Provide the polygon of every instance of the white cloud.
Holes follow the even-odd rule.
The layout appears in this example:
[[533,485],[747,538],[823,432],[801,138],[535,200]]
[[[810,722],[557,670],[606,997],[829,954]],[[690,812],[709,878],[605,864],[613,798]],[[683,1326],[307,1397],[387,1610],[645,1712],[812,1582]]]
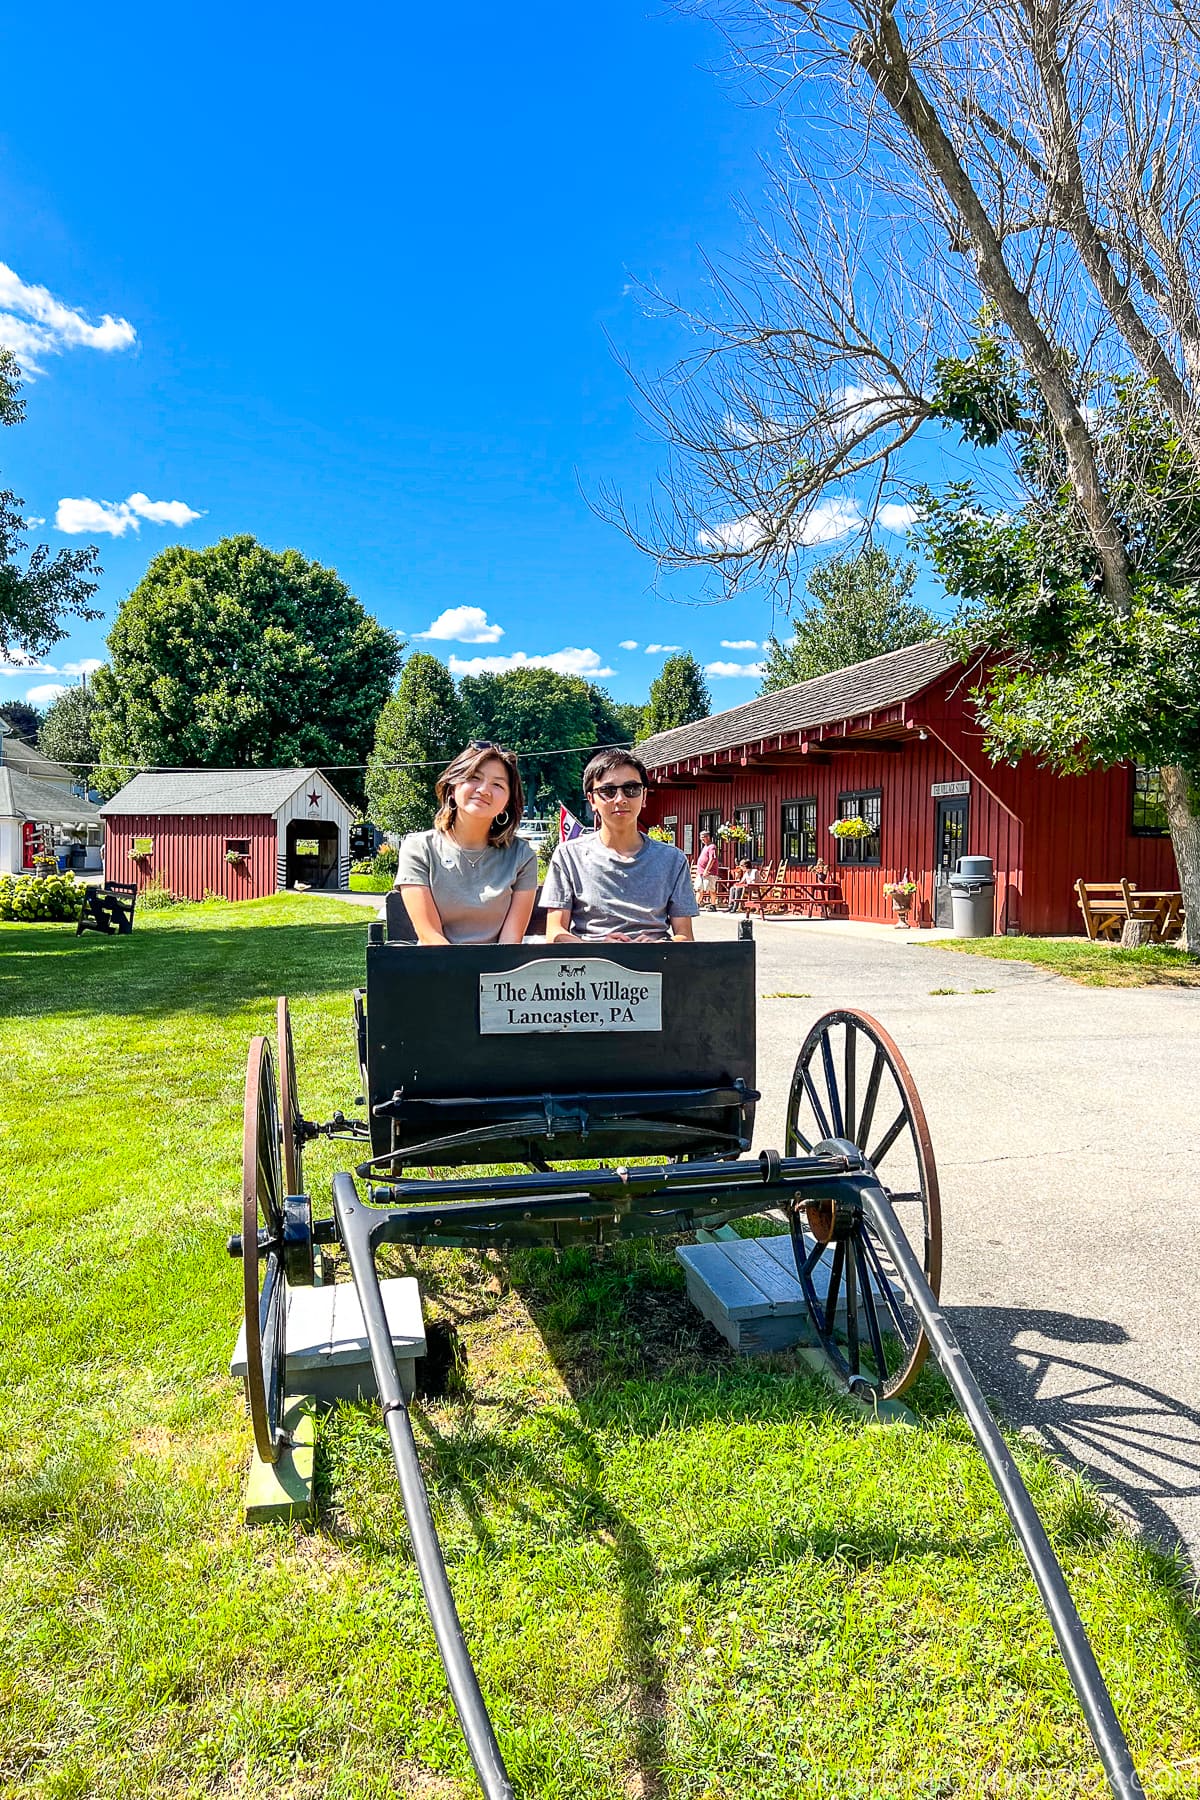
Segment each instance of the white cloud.
[[841,437],[879,423],[888,411],[889,403],[903,396],[903,390],[896,385],[848,383],[833,396],[834,424],[835,432]]
[[451,655],[448,666],[454,676],[474,676],[482,674],[501,674],[517,668],[545,668],[564,675],[579,675],[591,680],[613,675],[616,671],[603,665],[600,656],[590,648],[566,648],[558,652],[532,656],[520,651],[505,655],[482,656],[464,659]]
[[644,653],[648,655],[677,653],[682,650],[682,645],[653,643],[646,645]]
[[102,659],[92,658],[83,659],[64,664],[61,673],[71,676],[78,676],[91,675],[103,666]]
[[757,650],[759,646],[758,641],[753,639],[745,639],[741,640],[720,640],[721,647],[732,650]]
[[42,373],[41,358],[73,348],[83,347],[108,352],[130,348],[136,341],[136,331],[128,321],[104,313],[99,324],[91,324],[82,312],[56,299],[45,287],[26,283],[7,265],[0,261],[0,343],[14,352],[26,373]]
[[26,699],[29,704],[40,707],[48,706],[68,690],[61,684],[49,683],[32,687],[26,691]]
[[638,647],[638,642],[635,640],[624,640],[619,643],[619,648],[626,651],[635,651]]
[[909,504],[889,502],[884,504],[878,509],[877,518],[880,525],[885,529],[893,532],[902,533],[910,529],[917,519],[918,515],[917,508]]
[[[803,513],[793,518],[786,528],[787,542],[793,550],[831,543],[864,525],[864,514],[858,501],[849,495],[817,500]],[[751,514],[704,529],[697,535],[699,548],[732,552],[756,550],[767,542],[769,534],[768,523],[759,514]]]
[[489,623],[485,609],[473,606],[459,606],[444,610],[430,625],[426,631],[413,634],[418,639],[472,643],[494,643],[504,635],[504,629],[499,624]]
[[115,537],[123,536],[127,530],[139,531],[142,519],[160,525],[169,524],[181,528],[205,515],[180,501],[152,501],[142,492],[136,492],[121,502],[94,501],[89,498],[63,498],[59,500],[55,518],[55,528],[65,534],[105,534]]
[[717,660],[704,666],[704,675],[718,679],[746,678],[759,679],[766,674],[766,665],[760,662],[744,663]]
[[22,522],[24,528],[32,530],[36,529],[46,523],[45,517],[31,515],[24,518]]
[[13,656],[0,662],[0,676],[26,677],[39,674],[57,674],[61,672],[56,666],[47,664],[31,657],[22,660],[21,653],[16,651]]

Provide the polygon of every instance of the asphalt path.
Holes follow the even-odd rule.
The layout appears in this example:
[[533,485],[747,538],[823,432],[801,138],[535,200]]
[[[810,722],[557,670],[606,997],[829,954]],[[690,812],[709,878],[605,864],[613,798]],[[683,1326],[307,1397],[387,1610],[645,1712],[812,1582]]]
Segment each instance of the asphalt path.
[[[1056,1454],[1085,1468],[1128,1520],[1161,1543],[1180,1547],[1200,1572],[1200,1351],[1197,1338],[1197,1249],[1200,1221],[1200,989],[1088,989],[1025,964],[950,953],[888,929],[819,922],[756,922],[760,1090],[755,1147],[782,1147],[785,1100],[798,1047],[818,1014],[838,1004],[862,1007],[889,1030],[907,1059],[928,1115],[941,1183],[945,1243],[942,1299],[985,1390],[1009,1423],[1035,1432]],[[733,937],[737,921],[719,916],[698,921],[700,938]],[[780,991],[812,997],[774,1000]]]

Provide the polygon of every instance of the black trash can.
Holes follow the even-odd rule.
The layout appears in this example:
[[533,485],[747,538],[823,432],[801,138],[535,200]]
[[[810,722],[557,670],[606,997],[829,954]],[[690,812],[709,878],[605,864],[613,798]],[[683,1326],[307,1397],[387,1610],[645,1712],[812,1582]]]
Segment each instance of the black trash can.
[[957,937],[972,938],[994,935],[995,887],[993,860],[985,856],[965,856],[959,858],[949,878],[954,933]]

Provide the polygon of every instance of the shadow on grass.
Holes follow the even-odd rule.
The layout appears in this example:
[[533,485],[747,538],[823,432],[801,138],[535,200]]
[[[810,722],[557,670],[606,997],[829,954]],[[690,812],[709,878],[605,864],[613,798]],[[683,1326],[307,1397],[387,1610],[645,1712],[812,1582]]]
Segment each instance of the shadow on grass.
[[0,928],[0,1012],[25,1017],[120,1015],[161,1018],[180,1011],[221,1015],[233,1007],[268,999],[282,992],[302,996],[344,993],[349,1014],[351,989],[365,980],[365,922],[360,915],[344,923],[274,924],[269,921],[235,927],[162,925],[110,939],[92,933],[77,939],[68,929],[22,937],[30,927]]

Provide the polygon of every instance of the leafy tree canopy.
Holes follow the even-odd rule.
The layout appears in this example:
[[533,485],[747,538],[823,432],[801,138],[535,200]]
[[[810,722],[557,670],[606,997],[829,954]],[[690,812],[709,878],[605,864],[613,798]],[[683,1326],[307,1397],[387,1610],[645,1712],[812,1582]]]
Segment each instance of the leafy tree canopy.
[[950,593],[961,600],[957,637],[963,656],[994,652],[977,694],[991,754],[1009,760],[1024,752],[1069,771],[1127,760],[1200,772],[1200,483],[1192,455],[1166,418],[1152,387],[1130,378],[1098,385],[1090,405],[1097,456],[1130,562],[1129,603],[1115,604],[1106,592],[1102,564],[1065,478],[1065,451],[1034,385],[989,331],[980,335],[978,360],[957,363],[946,398],[946,415],[1008,420],[1000,434],[1012,433],[1023,502],[1015,511],[992,512],[970,482],[923,494],[921,535]]
[[379,716],[365,778],[369,817],[382,828],[401,834],[430,828],[437,806],[435,786],[438,773],[464,745],[467,735],[464,711],[448,669],[436,656],[420,651],[408,657],[395,692]]
[[20,700],[9,700],[0,705],[0,717],[6,721],[16,735],[29,744],[38,745],[39,735],[44,715],[27,702]]
[[38,747],[51,758],[72,768],[72,772],[82,776],[89,773],[99,756],[98,723],[99,706],[92,688],[76,687],[61,694],[47,710],[42,721]]
[[[578,813],[582,802],[581,782],[587,751],[598,742],[598,715],[603,712],[611,735],[604,742],[621,741],[623,734],[615,721],[606,720],[612,704],[580,676],[564,676],[547,669],[519,668],[503,674],[464,677],[459,688],[468,717],[470,734],[501,743],[518,751],[527,799],[541,815],[561,803]],[[577,754],[555,754],[578,745]]]
[[640,736],[648,737],[709,716],[712,708],[711,695],[698,662],[690,652],[683,652],[666,658],[658,675],[651,686],[648,702],[643,713]]
[[911,599],[917,567],[872,545],[854,555],[835,557],[813,567],[806,580],[810,601],[803,601],[792,616],[792,639],[768,638],[765,675],[759,692],[766,693],[823,675],[938,635],[945,629],[931,613]]
[[[92,577],[100,573],[96,547],[62,549],[52,557],[47,546],[38,544],[25,559],[26,544],[23,500],[10,490],[0,490],[0,657],[19,649],[39,657],[67,634],[60,621],[65,614],[90,621],[102,616],[87,604],[98,585]],[[25,416],[19,367],[11,351],[0,347],[0,425],[17,425]]]
[[371,618],[336,573],[292,550],[276,553],[244,534],[199,551],[175,545],[155,557],[141,581],[121,606],[108,639],[110,664],[96,673],[93,687],[102,712],[101,749],[103,763],[215,767],[328,766],[343,793],[356,785],[335,766],[366,763],[378,715],[386,702],[402,656],[396,637]]

